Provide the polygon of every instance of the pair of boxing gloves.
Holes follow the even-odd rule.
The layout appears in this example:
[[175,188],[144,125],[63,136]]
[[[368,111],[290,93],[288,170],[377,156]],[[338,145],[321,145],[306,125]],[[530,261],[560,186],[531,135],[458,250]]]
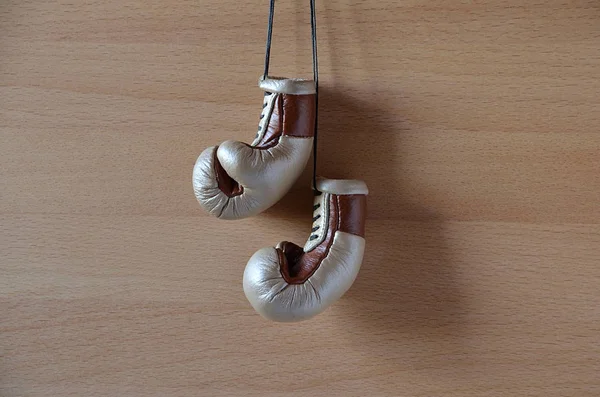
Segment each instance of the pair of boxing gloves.
[[[249,260],[244,271],[243,286],[246,297],[255,310],[267,319],[284,322],[300,321],[319,314],[342,296],[354,282],[362,262],[365,245],[365,226],[367,185],[362,181],[323,179],[319,178],[316,186],[311,233],[304,247],[288,242],[281,242],[277,246],[260,249]],[[221,219],[239,219],[259,214],[277,202],[286,194],[303,171],[310,156],[313,145],[316,111],[316,88],[313,80],[277,78],[259,79],[259,87],[265,91],[263,107],[256,137],[251,144],[229,140],[204,150],[197,160],[193,172],[193,185],[195,194],[201,206],[211,214]]]

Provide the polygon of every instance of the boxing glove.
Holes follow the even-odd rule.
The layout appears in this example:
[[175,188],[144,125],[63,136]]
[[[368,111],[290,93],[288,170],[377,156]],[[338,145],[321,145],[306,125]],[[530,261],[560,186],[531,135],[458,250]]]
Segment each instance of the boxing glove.
[[353,284],[362,263],[365,245],[365,227],[367,186],[364,182],[355,180],[342,180],[318,179],[317,186],[319,193],[315,196],[313,224],[310,235],[304,247],[288,242],[282,242],[275,247],[264,248],[256,252],[250,259],[244,271],[243,286],[246,297],[255,310],[267,319],[282,322],[289,322],[307,319],[320,313],[341,297]]
[[193,186],[196,197],[202,207],[211,214],[222,219],[238,219],[255,215],[269,208],[285,195],[304,169],[312,151],[316,112],[316,92],[314,80],[278,78],[272,77],[259,79],[259,87],[265,91],[264,102],[257,133],[254,141],[250,144],[230,140],[204,150],[198,158],[193,169]]

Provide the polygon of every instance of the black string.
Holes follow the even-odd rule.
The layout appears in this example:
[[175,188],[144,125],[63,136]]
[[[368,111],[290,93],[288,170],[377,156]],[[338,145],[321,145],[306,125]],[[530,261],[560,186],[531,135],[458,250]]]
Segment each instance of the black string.
[[[317,194],[320,193],[317,188],[316,180],[317,168],[317,146],[318,112],[318,98],[319,94],[318,85],[318,67],[317,44],[316,13],[315,0],[310,0],[311,27],[312,49],[313,73],[313,78],[315,86],[315,119],[313,145],[313,188]],[[264,70],[263,79],[268,78],[270,59],[274,13],[275,0],[270,0],[269,16],[268,25]]]
[[269,18],[268,23],[267,39],[266,44],[266,49],[264,69],[263,79],[266,79],[268,76],[270,57],[272,37],[273,22],[274,14],[274,10],[275,0],[270,0]]
[[313,62],[313,77],[315,84],[315,120],[313,146],[313,188],[317,194],[320,193],[317,187],[316,177],[317,173],[317,151],[318,147],[317,143],[318,133],[318,99],[319,95],[318,90],[318,68],[317,45],[316,16],[315,0],[310,0],[311,22],[311,27]]

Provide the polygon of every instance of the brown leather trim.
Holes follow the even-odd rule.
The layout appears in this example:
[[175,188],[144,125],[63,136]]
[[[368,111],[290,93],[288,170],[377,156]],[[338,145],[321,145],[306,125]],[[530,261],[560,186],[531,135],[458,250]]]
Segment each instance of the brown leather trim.
[[339,208],[340,220],[339,227],[339,231],[348,233],[363,237],[365,236],[366,199],[366,195],[337,195],[337,200]]
[[274,100],[273,109],[271,113],[269,121],[266,127],[266,131],[257,144],[248,146],[261,150],[265,150],[273,147],[279,143],[279,139],[283,135],[301,138],[309,138],[314,136],[314,130],[316,107],[316,94],[304,95],[273,94],[278,96]]
[[220,163],[217,156],[217,147],[214,151],[214,159],[213,157],[214,168],[217,184],[220,190],[226,195],[231,198],[242,194],[244,190],[242,186],[236,181],[230,177]]
[[283,102],[283,135],[297,137],[309,138],[314,136],[314,132],[316,112],[316,94],[302,95],[296,95],[282,94]]
[[[278,258],[280,265],[284,263],[287,263],[287,260],[283,250],[279,248],[276,249],[278,256]],[[283,242],[283,244],[287,244],[289,243],[287,242]],[[293,244],[294,243],[290,243],[288,244]]]
[[338,203],[334,195],[330,195],[329,220],[327,233],[324,241],[309,252],[304,252],[302,248],[293,243],[287,242],[283,243],[278,251],[281,251],[285,260],[280,260],[280,272],[285,281],[289,284],[301,284],[311,277],[318,268],[322,262],[328,255],[336,232],[339,228],[339,218]]
[[[265,128],[267,129],[259,142],[253,146],[246,144],[247,146],[262,150],[268,149],[278,144],[280,136],[284,135],[296,137],[314,137],[314,132],[316,101],[316,94],[304,95],[299,95],[277,94],[274,93],[270,95],[277,95],[274,102],[269,121]],[[236,181],[228,175],[218,160],[215,148],[214,157],[214,169],[218,186],[221,191],[229,197],[234,197],[243,194],[244,188]]]

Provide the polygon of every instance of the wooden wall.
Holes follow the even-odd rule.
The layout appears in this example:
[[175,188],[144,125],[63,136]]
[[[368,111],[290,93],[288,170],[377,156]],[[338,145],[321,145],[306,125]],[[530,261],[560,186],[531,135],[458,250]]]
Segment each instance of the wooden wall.
[[[381,0],[377,1],[317,0],[321,73],[319,173],[328,177],[365,179],[370,189],[366,255],[359,278],[346,296],[323,315],[301,324],[271,324],[254,313],[243,295],[241,280],[246,260],[258,249],[287,239],[301,244],[308,236],[311,222],[310,166],[285,200],[260,217],[229,223],[210,218],[198,207],[191,189],[191,168],[204,147],[229,139],[251,140],[256,130],[263,95],[255,85],[262,70],[268,1],[192,0],[1,0],[0,5],[0,254],[0,396],[445,396],[600,396],[600,3],[595,0]],[[276,7],[272,67],[273,75],[311,76],[308,1],[280,0]]]

